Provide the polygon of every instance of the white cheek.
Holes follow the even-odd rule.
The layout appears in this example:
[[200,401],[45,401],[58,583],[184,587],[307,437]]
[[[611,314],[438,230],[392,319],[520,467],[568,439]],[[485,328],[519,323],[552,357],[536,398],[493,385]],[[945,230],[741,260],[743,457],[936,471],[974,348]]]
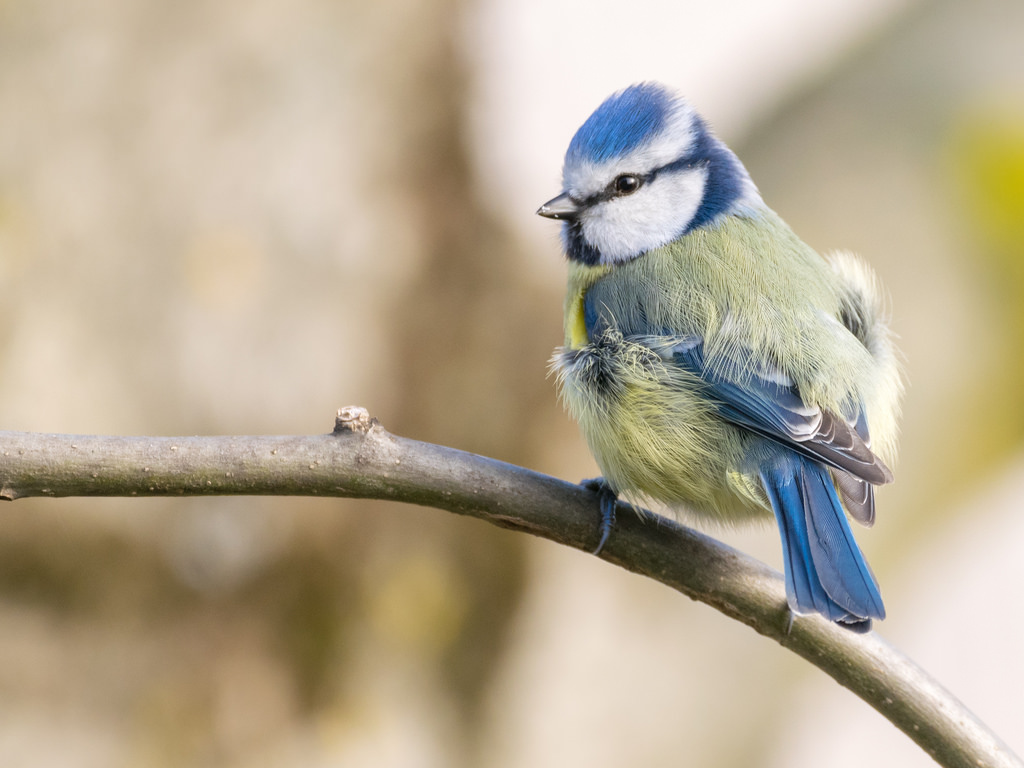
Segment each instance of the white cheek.
[[626,261],[652,249],[666,244],[678,236],[694,218],[703,197],[706,175],[703,169],[671,173],[660,175],[633,195],[613,199],[594,207],[581,219],[584,238],[600,252],[602,262],[609,263]]

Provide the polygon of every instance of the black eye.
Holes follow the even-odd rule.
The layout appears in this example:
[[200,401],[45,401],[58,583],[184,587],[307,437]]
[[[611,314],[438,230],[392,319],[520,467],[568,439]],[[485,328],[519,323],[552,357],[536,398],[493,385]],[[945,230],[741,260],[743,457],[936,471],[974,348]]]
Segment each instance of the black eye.
[[640,176],[629,174],[624,174],[617,177],[612,183],[612,187],[617,195],[622,196],[632,194],[641,187],[643,182]]

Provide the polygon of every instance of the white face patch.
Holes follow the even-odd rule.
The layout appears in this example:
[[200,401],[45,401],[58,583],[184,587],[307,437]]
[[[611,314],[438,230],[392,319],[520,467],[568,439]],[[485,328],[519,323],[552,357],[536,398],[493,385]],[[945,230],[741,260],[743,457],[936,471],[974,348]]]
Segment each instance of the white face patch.
[[582,213],[580,220],[584,237],[601,255],[602,264],[627,261],[646,251],[665,245],[678,236],[694,218],[703,198],[707,171],[703,167],[659,174],[632,195],[613,198],[593,206]]

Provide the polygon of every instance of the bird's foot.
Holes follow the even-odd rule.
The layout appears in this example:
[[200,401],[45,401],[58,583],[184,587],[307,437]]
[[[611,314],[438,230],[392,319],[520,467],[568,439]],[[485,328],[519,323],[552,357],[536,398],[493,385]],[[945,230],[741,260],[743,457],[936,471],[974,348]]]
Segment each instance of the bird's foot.
[[607,482],[603,477],[599,477],[582,481],[580,485],[587,489],[598,493],[601,516],[600,529],[600,537],[597,547],[591,552],[596,555],[601,552],[607,541],[616,522],[616,506],[618,499],[618,494]]

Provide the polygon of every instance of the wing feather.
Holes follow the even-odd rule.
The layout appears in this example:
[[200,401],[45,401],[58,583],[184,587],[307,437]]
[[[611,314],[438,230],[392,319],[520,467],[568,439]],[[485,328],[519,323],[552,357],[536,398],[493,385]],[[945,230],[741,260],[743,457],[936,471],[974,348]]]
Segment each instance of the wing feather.
[[[779,370],[761,370],[748,374],[740,384],[705,364],[703,339],[688,337],[673,344],[669,351],[670,359],[707,383],[709,396],[718,403],[720,413],[728,421],[783,444],[804,455],[818,460],[837,470],[836,474],[849,473],[855,479],[871,485],[890,483],[893,478],[891,471],[870,449],[859,428],[866,434],[866,424],[859,409],[852,423],[828,411],[804,402],[789,377]],[[844,482],[856,511],[850,511],[861,522],[872,519],[873,496],[858,488],[854,481]]]

